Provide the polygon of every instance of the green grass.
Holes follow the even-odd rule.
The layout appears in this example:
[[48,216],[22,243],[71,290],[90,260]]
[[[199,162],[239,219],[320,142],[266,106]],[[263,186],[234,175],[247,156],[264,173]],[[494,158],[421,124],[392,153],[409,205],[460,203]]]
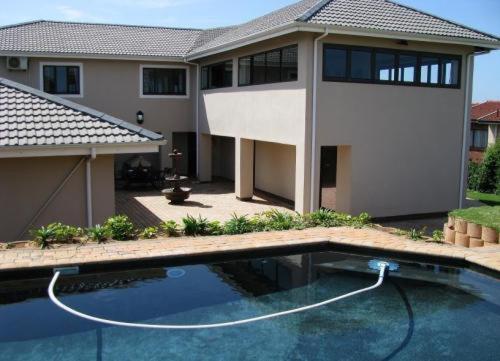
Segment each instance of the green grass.
[[475,207],[457,210],[450,212],[450,215],[456,218],[460,218],[470,222],[493,228],[500,231],[500,206],[485,206],[483,207]]
[[490,206],[500,206],[500,195],[485,193],[474,191],[469,190],[467,193],[467,197],[484,203]]

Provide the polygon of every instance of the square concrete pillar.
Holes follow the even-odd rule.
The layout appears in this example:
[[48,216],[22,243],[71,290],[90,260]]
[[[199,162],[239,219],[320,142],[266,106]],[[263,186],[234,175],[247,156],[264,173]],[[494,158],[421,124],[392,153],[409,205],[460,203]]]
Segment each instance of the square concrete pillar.
[[301,214],[304,214],[310,212],[310,176],[309,178],[310,171],[308,167],[310,163],[307,158],[308,155],[305,149],[304,144],[297,144],[295,154],[296,158],[295,167],[295,211]]
[[253,197],[254,185],[253,183],[254,179],[254,141],[252,140],[240,138],[235,138],[235,189],[236,197],[241,200],[248,200]]
[[198,178],[200,182],[210,182],[212,179],[212,136],[205,134],[200,134],[199,138],[198,147]]

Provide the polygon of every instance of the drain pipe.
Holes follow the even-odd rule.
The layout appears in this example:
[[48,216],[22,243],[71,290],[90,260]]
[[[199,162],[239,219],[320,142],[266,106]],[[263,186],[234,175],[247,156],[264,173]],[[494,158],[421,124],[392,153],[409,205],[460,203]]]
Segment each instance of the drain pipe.
[[313,78],[312,101],[312,129],[311,136],[312,140],[311,145],[311,172],[310,195],[310,212],[314,211],[314,192],[315,188],[316,156],[316,139],[317,117],[317,98],[318,66],[318,48],[319,41],[328,35],[329,31],[325,28],[325,32],[320,36],[314,39],[313,70]]
[[199,179],[199,163],[200,165],[199,156],[200,152],[199,151],[199,136],[200,138],[199,129],[199,94],[201,86],[200,72],[200,64],[187,61],[188,60],[184,59],[184,63],[196,66],[196,73],[197,75],[195,91],[196,92],[195,107],[196,105],[195,114],[195,121],[196,143],[196,175]]
[[484,51],[478,52],[468,54],[466,58],[466,66],[465,93],[464,115],[463,124],[462,150],[461,155],[461,175],[459,191],[459,209],[464,208],[466,196],[466,190],[468,174],[468,156],[469,140],[470,124],[471,108],[473,84],[474,58],[477,55],[489,54],[489,49]]
[[93,227],[93,216],[92,193],[92,176],[91,165],[92,161],[96,159],[96,148],[90,148],[90,157],[87,157],[86,164],[86,199],[87,219],[87,223],[88,227]]

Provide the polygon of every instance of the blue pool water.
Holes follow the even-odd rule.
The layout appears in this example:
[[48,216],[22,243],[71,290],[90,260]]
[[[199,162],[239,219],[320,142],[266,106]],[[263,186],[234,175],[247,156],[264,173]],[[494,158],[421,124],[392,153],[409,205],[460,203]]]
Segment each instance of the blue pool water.
[[[0,282],[0,360],[46,361],[54,360],[328,360],[498,360],[500,353],[500,283],[497,279],[468,270],[400,261],[400,272],[390,274],[383,286],[373,291],[307,312],[229,328],[187,331],[146,330],[103,326],[67,314],[51,303],[45,294],[49,279]],[[85,313],[121,321],[170,324],[189,324],[223,322],[266,314],[317,302],[376,283],[377,272],[369,269],[368,261],[373,258],[330,252],[309,253],[206,264],[178,266],[61,277],[56,286],[56,292],[64,303]]]

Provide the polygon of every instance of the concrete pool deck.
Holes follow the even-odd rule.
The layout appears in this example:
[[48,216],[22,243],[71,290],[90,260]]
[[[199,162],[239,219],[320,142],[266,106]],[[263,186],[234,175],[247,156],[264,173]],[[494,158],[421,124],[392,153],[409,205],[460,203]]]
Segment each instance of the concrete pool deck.
[[347,226],[337,228],[314,228],[298,231],[267,232],[230,236],[168,238],[122,242],[110,242],[102,244],[91,243],[84,245],[67,245],[44,250],[28,249],[0,249],[0,271],[20,271],[35,268],[47,268],[74,265],[89,265],[106,263],[148,260],[163,258],[167,260],[174,257],[211,255],[232,252],[256,251],[274,248],[281,248],[330,244],[342,246],[356,247],[386,252],[394,252],[432,258],[445,258],[468,262],[500,273],[500,245],[471,249],[453,245],[414,241],[374,228],[353,229]]

